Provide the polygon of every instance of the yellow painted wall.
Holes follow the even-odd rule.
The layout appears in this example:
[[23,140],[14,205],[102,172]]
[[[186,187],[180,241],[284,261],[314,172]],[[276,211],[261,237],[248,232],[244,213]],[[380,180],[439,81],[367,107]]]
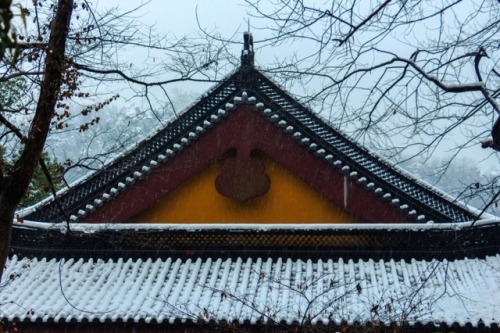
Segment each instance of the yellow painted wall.
[[192,177],[176,189],[164,197],[151,207],[137,215],[133,220],[137,222],[176,223],[330,223],[334,222],[341,223],[354,221],[355,220],[340,208],[335,206],[282,166],[268,158],[264,158],[267,173],[271,180],[270,191],[263,196],[242,202],[225,197],[218,193],[215,187],[215,179],[220,173],[222,162],[215,163],[207,169]]

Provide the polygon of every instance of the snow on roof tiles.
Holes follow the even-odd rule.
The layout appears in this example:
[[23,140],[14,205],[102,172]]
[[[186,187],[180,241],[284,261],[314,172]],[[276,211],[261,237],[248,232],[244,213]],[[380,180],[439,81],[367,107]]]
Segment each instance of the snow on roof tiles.
[[368,322],[379,320],[384,323],[435,323],[484,325],[489,326],[500,321],[500,300],[492,295],[500,293],[500,255],[477,259],[466,259],[451,261],[342,260],[305,260],[248,258],[226,259],[154,259],[84,260],[30,259],[13,256],[8,262],[3,281],[0,285],[0,319],[10,320],[54,322],[85,321],[121,321],[172,323],[177,320],[194,322],[205,321],[271,322],[285,322],[289,324],[310,317],[313,323]]

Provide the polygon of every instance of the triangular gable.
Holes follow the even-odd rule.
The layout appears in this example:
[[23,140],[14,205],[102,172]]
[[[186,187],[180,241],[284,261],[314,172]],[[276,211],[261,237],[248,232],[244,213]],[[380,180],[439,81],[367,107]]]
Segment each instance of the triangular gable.
[[[474,220],[476,215],[400,172],[348,139],[294,100],[253,67],[242,67],[160,132],[62,196],[59,200],[73,221],[114,222],[127,221],[155,203],[190,177],[203,170],[230,150],[236,148],[241,151],[258,150],[269,156],[290,171],[337,207],[344,207],[347,213],[357,218],[359,222],[445,222]],[[59,221],[64,219],[54,202],[49,202],[25,217],[29,219],[45,221]]]
[[[86,222],[113,221],[127,221],[149,207],[197,173],[206,168],[215,160],[230,150],[235,150],[238,158],[250,157],[251,151],[260,151],[271,157],[305,182],[313,189],[338,207],[343,207],[348,214],[355,216],[362,222],[409,222],[410,220],[395,206],[364,189],[340,170],[329,165],[278,128],[263,115],[259,113],[255,105],[242,104],[230,111],[218,123],[171,158],[142,179],[137,180],[135,184],[82,220]],[[291,222],[286,220],[277,220],[273,222]],[[167,222],[181,222],[179,221],[163,221]],[[205,200],[202,196],[198,200]]]
[[[269,186],[265,194],[243,201],[228,197],[218,191],[214,185],[225,173],[226,160],[234,158],[233,154],[228,154],[199,173],[190,177],[178,187],[164,196],[157,202],[131,219],[133,222],[162,223],[169,221],[176,221],[176,223],[274,223],[338,223],[356,222],[360,219],[347,213],[343,207],[334,204],[277,162],[263,154],[259,153],[253,159],[262,163],[265,172],[260,175],[264,179],[270,178]],[[248,174],[251,178],[256,176]]]

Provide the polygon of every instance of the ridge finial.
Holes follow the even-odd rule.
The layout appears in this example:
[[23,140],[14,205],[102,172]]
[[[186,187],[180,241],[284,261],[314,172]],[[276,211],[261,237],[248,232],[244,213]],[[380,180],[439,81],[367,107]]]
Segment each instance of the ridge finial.
[[242,66],[249,66],[253,67],[254,61],[254,52],[253,41],[253,37],[251,33],[247,31],[248,32],[244,32],[244,48],[243,48],[241,56]]

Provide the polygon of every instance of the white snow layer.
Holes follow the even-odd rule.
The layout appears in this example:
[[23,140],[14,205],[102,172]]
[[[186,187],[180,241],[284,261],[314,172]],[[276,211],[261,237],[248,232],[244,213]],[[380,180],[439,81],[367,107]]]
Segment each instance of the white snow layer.
[[478,259],[465,259],[452,261],[394,260],[330,260],[252,259],[156,259],[82,260],[30,259],[13,256],[8,262],[0,288],[0,318],[64,322],[72,320],[121,320],[171,322],[176,319],[196,322],[214,320],[265,322],[290,322],[310,319],[312,323],[380,321],[386,323],[453,323],[477,325],[483,323],[488,326],[500,320],[500,300],[497,296],[500,291],[500,255]]
[[[154,223],[71,223],[69,228],[73,231],[91,233],[106,230],[183,230],[195,232],[205,230],[257,231],[276,230],[348,230],[352,231],[357,230],[410,230],[414,231],[421,230],[465,230],[469,228],[483,226],[500,223],[499,218],[492,218],[477,221],[453,223],[361,223],[338,224],[336,223],[330,224],[225,224],[215,224],[211,223],[203,224],[182,224],[168,223],[164,224]],[[28,228],[60,230],[64,233],[67,229],[67,224],[64,222],[60,223],[40,222],[28,221],[26,220],[21,223],[14,221],[14,224],[19,228],[27,227]]]

